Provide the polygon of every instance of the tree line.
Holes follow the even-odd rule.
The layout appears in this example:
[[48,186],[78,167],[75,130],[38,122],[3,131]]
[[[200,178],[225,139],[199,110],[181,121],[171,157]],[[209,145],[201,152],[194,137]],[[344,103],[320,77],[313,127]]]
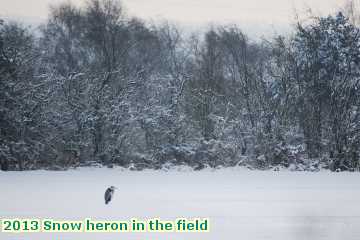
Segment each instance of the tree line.
[[162,168],[174,165],[188,165],[194,168],[246,165],[250,168],[265,169],[282,166],[298,170],[317,170],[324,167],[333,170],[359,170],[360,122],[360,35],[357,15],[352,4],[346,10],[326,17],[313,16],[295,26],[292,34],[254,41],[235,25],[209,27],[204,34],[195,33],[187,36],[176,26],[168,22],[149,24],[135,17],[128,16],[120,2],[116,0],[89,0],[82,8],[66,3],[51,7],[48,19],[36,33],[20,23],[0,21],[0,165],[3,170],[54,169],[93,165],[122,166],[138,170],[146,168]]

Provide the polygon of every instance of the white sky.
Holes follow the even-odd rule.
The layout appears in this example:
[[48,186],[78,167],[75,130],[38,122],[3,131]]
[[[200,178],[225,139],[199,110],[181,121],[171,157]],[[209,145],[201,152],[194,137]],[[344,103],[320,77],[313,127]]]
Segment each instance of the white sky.
[[[226,23],[230,22],[239,24],[249,31],[254,31],[261,32],[262,30],[271,28],[278,31],[289,26],[294,20],[295,11],[302,13],[305,9],[310,8],[316,13],[323,14],[327,14],[332,13],[344,5],[345,0],[123,0],[124,5],[130,14],[146,19],[156,20],[163,19],[167,19],[186,26],[198,26],[210,23]],[[49,4],[55,4],[64,0],[0,0],[0,16],[15,18],[20,19],[34,23],[40,22],[47,18],[48,8]],[[86,0],[65,0],[78,4],[82,4]]]

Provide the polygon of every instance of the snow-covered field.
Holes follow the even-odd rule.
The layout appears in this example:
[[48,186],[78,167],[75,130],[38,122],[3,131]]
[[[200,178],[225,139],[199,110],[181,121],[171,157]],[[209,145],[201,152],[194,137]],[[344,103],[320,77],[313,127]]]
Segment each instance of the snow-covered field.
[[[335,240],[344,239],[360,239],[360,173],[341,173],[321,172],[317,173],[297,172],[248,171],[243,169],[207,170],[198,172],[186,171],[152,171],[134,172],[118,169],[108,169],[89,168],[60,172],[37,171],[25,172],[0,172],[0,218],[51,218],[59,220],[82,220],[89,217],[95,220],[127,220],[133,217],[143,219],[158,217],[164,220],[174,220],[178,217],[210,217],[211,229],[209,233],[59,233],[0,234],[0,239],[24,239],[28,240],[55,239],[61,240],[80,239],[211,239],[217,240],[238,239],[253,240],[268,239],[272,240],[313,239]],[[110,184],[119,188],[109,206],[103,203],[103,193]]]

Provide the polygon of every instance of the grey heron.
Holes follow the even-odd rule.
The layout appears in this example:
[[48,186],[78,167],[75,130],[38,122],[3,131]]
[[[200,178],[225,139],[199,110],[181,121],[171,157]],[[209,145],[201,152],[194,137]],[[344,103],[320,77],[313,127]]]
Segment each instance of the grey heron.
[[107,189],[105,192],[104,199],[105,197],[105,204],[108,204],[111,200],[114,194],[116,187],[112,186],[108,188]]

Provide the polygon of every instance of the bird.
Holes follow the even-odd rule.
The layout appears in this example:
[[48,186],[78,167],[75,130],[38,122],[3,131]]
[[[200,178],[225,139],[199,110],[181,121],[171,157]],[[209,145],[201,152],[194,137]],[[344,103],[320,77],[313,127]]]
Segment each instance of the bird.
[[105,204],[108,204],[111,200],[114,194],[116,187],[112,186],[108,188],[107,189],[105,192],[104,199],[105,197]]

